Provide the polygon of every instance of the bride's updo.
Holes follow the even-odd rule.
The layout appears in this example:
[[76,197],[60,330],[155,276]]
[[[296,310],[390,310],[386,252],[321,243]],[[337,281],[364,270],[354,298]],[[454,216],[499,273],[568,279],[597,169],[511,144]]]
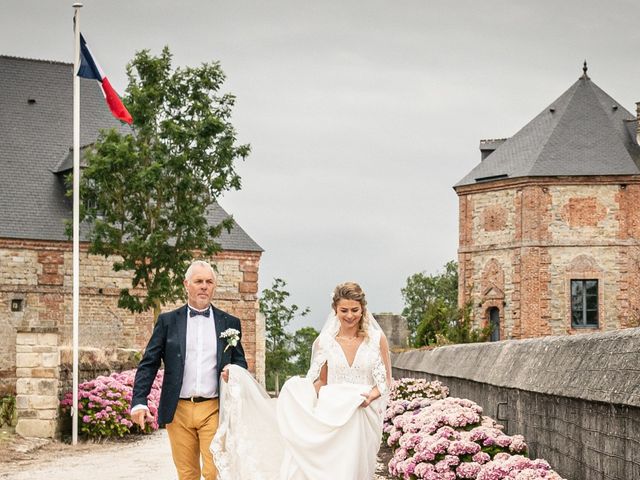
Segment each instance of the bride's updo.
[[338,302],[343,299],[356,301],[360,303],[362,310],[362,315],[358,325],[358,335],[368,338],[368,328],[367,309],[366,307],[367,303],[364,292],[360,286],[354,282],[346,282],[337,285],[334,290],[332,301],[332,307],[335,313],[336,312]]

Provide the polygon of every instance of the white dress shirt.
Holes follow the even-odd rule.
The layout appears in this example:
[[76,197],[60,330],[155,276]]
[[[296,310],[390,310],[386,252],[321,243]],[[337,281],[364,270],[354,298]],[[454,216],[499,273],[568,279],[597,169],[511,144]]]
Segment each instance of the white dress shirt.
[[191,396],[213,398],[218,396],[217,355],[217,338],[212,308],[208,318],[201,315],[188,317],[187,322],[185,364],[180,398],[187,398]]
[[[197,397],[213,398],[218,396],[217,353],[217,337],[213,313],[213,309],[211,307],[209,317],[198,315],[190,317],[187,308],[187,320],[186,343],[185,362],[182,386],[180,393],[180,398]],[[139,404],[131,408],[131,413],[141,409],[149,409],[145,404]]]

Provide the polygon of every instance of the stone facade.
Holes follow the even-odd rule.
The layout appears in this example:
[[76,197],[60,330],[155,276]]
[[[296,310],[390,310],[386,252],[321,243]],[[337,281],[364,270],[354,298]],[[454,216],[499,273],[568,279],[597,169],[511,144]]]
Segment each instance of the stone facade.
[[[491,309],[498,309],[501,340],[576,333],[587,331],[606,331],[638,325],[640,315],[640,176],[626,176],[552,177],[509,179],[456,187],[460,206],[459,267],[459,304],[471,302],[474,317],[479,325],[488,323]],[[594,328],[571,328],[571,280],[592,279],[598,280],[598,326]]]
[[[66,242],[0,239],[0,394],[14,393],[16,385],[16,333],[18,329],[41,328],[57,328],[61,353],[61,367],[63,372],[70,369],[72,333],[72,285],[71,244]],[[79,341],[81,349],[86,350],[80,358],[87,358],[90,367],[93,350],[111,351],[109,355],[99,354],[100,358],[115,358],[114,366],[131,366],[136,357],[130,352],[143,350],[150,336],[153,325],[152,313],[133,314],[116,306],[120,289],[130,286],[129,272],[113,272],[111,259],[87,254],[87,245],[82,244],[80,263],[81,276]],[[253,251],[222,251],[212,260],[218,271],[218,285],[214,299],[215,305],[242,319],[243,341],[250,371],[264,371],[264,349],[259,347],[260,339],[256,332],[256,321],[259,261],[262,253]],[[168,310],[174,306],[165,306],[164,310]]]

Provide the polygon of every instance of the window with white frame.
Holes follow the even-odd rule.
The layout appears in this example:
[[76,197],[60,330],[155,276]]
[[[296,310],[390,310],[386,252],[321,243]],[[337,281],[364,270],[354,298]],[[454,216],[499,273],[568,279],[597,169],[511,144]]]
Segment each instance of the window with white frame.
[[571,322],[573,328],[598,328],[598,279],[582,279],[580,280],[571,280]]

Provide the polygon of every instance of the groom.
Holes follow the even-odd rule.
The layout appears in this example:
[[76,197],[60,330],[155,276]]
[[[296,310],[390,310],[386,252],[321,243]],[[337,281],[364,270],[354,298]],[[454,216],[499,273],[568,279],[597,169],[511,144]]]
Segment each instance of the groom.
[[186,271],[184,283],[188,298],[188,304],[168,313],[160,314],[135,376],[131,414],[132,421],[143,428],[145,423],[153,420],[147,405],[147,398],[162,360],[165,368],[158,413],[158,423],[167,427],[173,458],[180,480],[201,480],[200,456],[203,464],[202,475],[207,480],[215,480],[216,470],[209,447],[217,429],[219,405],[218,398],[220,378],[228,380],[227,365],[234,364],[248,368],[242,345],[221,337],[221,333],[230,328],[241,332],[239,319],[212,306],[211,302],[216,286],[216,276],[210,264],[204,261],[194,261]]

